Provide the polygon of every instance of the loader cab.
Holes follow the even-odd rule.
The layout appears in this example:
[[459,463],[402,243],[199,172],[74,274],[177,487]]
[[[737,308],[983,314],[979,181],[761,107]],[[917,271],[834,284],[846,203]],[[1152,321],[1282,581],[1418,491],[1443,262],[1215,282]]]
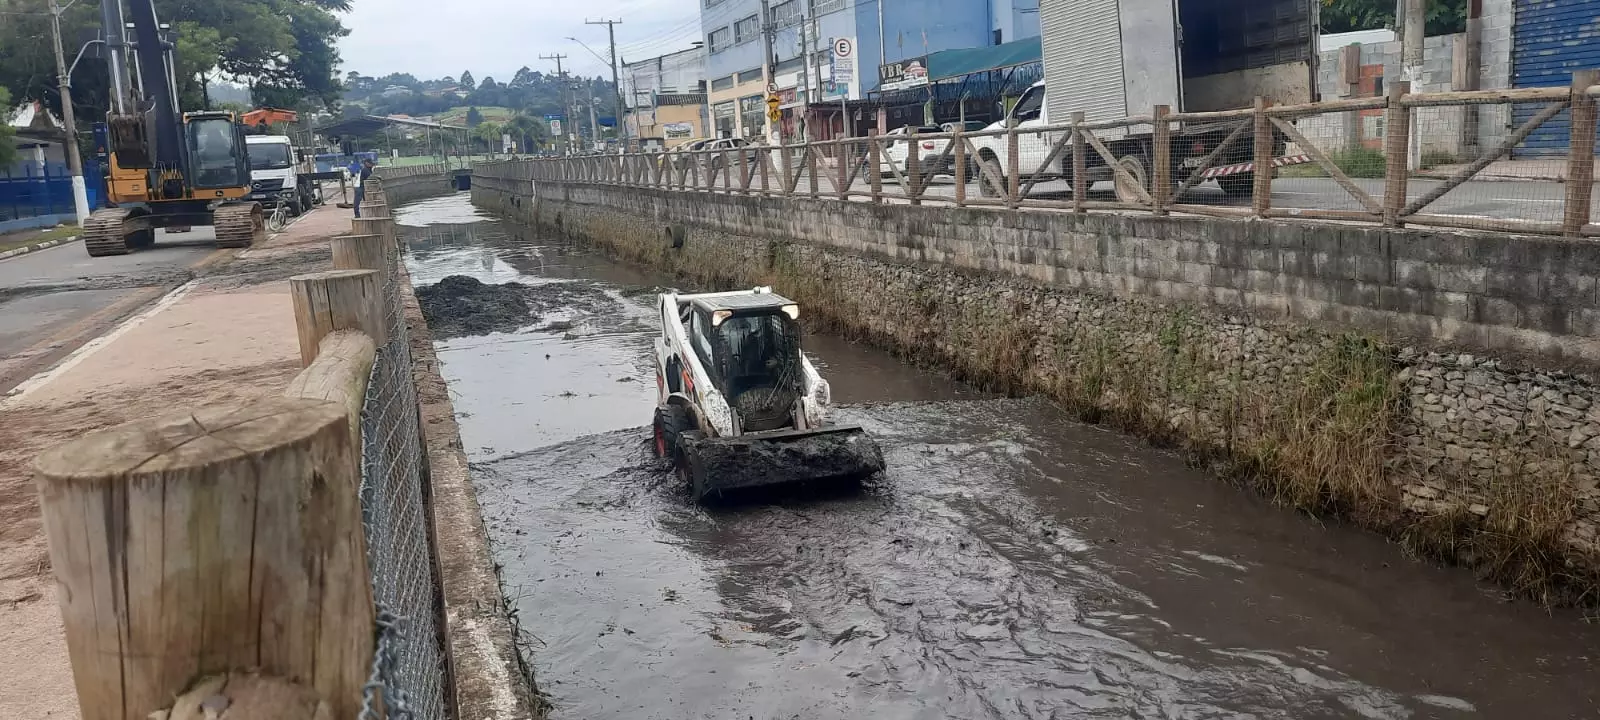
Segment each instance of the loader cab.
[[798,305],[776,294],[762,293],[696,299],[680,310],[690,313],[687,329],[691,343],[711,381],[738,414],[741,425],[746,431],[772,430],[792,425],[795,404],[804,392],[804,372],[800,352],[801,332],[798,322]]

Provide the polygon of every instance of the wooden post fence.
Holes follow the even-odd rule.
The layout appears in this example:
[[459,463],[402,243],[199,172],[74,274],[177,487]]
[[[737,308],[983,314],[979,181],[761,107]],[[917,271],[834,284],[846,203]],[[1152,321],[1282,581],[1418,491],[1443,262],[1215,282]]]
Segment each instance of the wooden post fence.
[[[356,718],[372,663],[375,620],[359,499],[359,459],[345,406],[312,400],[272,398],[244,406],[184,411],[93,432],[40,455],[34,467],[81,714],[84,720],[142,720],[165,709],[203,677],[253,669],[321,699],[333,718]],[[280,698],[258,708],[234,707],[240,717],[313,717],[292,711]]]
[[1265,218],[1271,207],[1271,189],[1274,172],[1273,164],[1274,156],[1274,127],[1266,111],[1271,105],[1269,100],[1258,95],[1254,100],[1253,127],[1253,147],[1252,160],[1253,166],[1252,209],[1255,216],[1259,218]]
[[381,346],[387,341],[387,325],[383,302],[383,275],[374,270],[334,270],[291,277],[290,284],[303,367],[309,366],[317,357],[321,340],[330,333],[341,330],[358,330],[370,336],[376,345]]
[[1153,127],[1153,151],[1151,175],[1152,180],[1151,191],[1154,214],[1160,216],[1168,214],[1167,206],[1177,200],[1172,197],[1171,123],[1168,119],[1170,112],[1170,105],[1156,105],[1153,109],[1152,117]]
[[1400,212],[1406,205],[1410,124],[1409,108],[1405,107],[1401,100],[1410,90],[1410,82],[1398,81],[1388,85],[1388,106],[1385,112],[1385,186],[1383,202],[1383,224],[1387,227],[1401,227]]
[[1591,218],[1595,160],[1597,111],[1595,98],[1588,95],[1588,88],[1600,82],[1600,70],[1584,70],[1573,73],[1572,88],[1569,157],[1562,231],[1565,237],[1579,237]]

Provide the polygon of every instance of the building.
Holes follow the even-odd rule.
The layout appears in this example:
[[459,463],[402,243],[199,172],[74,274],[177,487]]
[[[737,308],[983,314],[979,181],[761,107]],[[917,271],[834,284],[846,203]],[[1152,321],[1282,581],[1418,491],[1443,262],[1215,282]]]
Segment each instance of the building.
[[[823,128],[806,127],[820,120],[817,112],[805,113],[803,108],[863,101],[879,89],[883,69],[948,49],[985,47],[1039,35],[1038,0],[790,0],[770,5],[772,39],[771,78],[763,42],[762,0],[702,0],[701,24],[705,39],[709,107],[715,134],[725,136],[797,138],[826,135]],[[769,123],[765,103],[769,82],[780,101],[780,122]]]
[[636,138],[646,147],[669,148],[695,138],[708,137],[710,133],[705,76],[705,50],[697,44],[694,48],[635,62],[622,62],[619,79],[624,106],[624,119],[629,137]]

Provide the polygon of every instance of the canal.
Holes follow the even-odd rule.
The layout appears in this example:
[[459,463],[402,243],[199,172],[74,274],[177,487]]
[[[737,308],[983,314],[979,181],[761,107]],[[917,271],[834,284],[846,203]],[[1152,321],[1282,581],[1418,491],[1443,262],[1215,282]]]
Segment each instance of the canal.
[[710,509],[696,505],[651,452],[649,426],[654,400],[652,301],[673,280],[483,214],[459,194],[398,210],[413,281],[419,288],[453,275],[536,286],[544,299],[515,330],[436,338],[507,595],[525,632],[521,644],[557,719],[824,718],[1586,718],[1600,716],[1600,628],[1573,612],[1507,600],[1463,571],[1416,561],[1381,538],[1276,508],[1133,438],[1076,421],[1046,401],[990,396],[867,347],[824,336],[807,337],[808,350],[831,385],[841,419],[861,424],[882,444],[890,469],[858,492],[773,498],[759,505]]

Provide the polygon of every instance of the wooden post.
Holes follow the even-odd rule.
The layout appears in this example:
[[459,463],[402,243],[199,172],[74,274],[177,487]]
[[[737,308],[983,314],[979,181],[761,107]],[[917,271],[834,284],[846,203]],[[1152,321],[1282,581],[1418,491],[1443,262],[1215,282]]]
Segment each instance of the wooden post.
[[1167,118],[1170,113],[1170,105],[1156,105],[1153,110],[1152,194],[1154,213],[1160,217],[1168,214],[1167,206],[1176,201],[1172,196],[1171,123]]
[[882,163],[881,144],[878,139],[878,133],[876,129],[869,129],[867,143],[867,167],[869,174],[871,198],[873,203],[878,204],[883,203],[882,190]]
[[742,148],[737,152],[739,173],[738,184],[740,191],[747,195],[750,187],[750,172],[748,152]]
[[1274,128],[1266,111],[1271,103],[1266,97],[1257,96],[1254,101],[1253,128],[1253,172],[1252,205],[1255,216],[1263,219],[1271,206],[1271,187],[1274,170],[1272,163],[1274,156],[1273,149]]
[[791,149],[789,145],[780,143],[780,149],[779,156],[780,160],[781,188],[781,194],[785,196],[791,195],[791,188],[797,184],[792,181],[793,166],[790,155]]
[[903,188],[903,193],[910,197],[910,204],[915,205],[921,205],[921,199],[920,142],[917,138],[918,127],[912,126],[908,128],[905,141],[908,145],[907,152],[907,164],[905,176],[908,187]]
[[1007,130],[1006,187],[1005,187],[1007,207],[1015,209],[1020,203],[1019,191],[1020,169],[1020,153],[1017,123],[1013,120]]
[[[768,167],[770,163],[770,154],[773,150],[767,146],[763,146],[760,151],[761,155],[755,159],[759,176],[759,189],[762,195],[768,194],[770,189],[769,184],[769,174]],[[781,152],[783,145],[780,143],[779,147]]]
[[805,155],[806,163],[806,171],[808,175],[808,193],[810,198],[814,200],[819,197],[820,180],[818,176],[818,158],[820,147],[813,141],[807,145]]
[[385,274],[389,271],[389,250],[392,246],[386,237],[380,234],[336,236],[330,242],[332,253],[333,267],[338,270],[375,270]]
[[847,183],[853,182],[848,169],[850,163],[851,147],[848,141],[842,140],[838,143],[837,164],[837,190],[840,200],[848,200],[849,187]]
[[1406,203],[1408,173],[1409,133],[1409,109],[1402,104],[1401,98],[1410,92],[1410,83],[1406,81],[1395,81],[1388,86],[1388,106],[1385,112],[1385,152],[1386,178],[1383,202],[1383,224],[1387,227],[1399,227],[1403,225],[1399,213]]
[[966,203],[967,162],[966,141],[962,134],[959,122],[952,134],[953,161],[955,203],[957,207],[963,207]]
[[1583,70],[1573,73],[1569,155],[1563,223],[1563,235],[1567,237],[1579,237],[1585,225],[1590,222],[1592,207],[1591,197],[1594,180],[1597,111],[1595,98],[1588,96],[1588,88],[1600,82],[1600,70]]
[[1078,213],[1086,212],[1086,199],[1088,185],[1087,178],[1087,143],[1084,133],[1088,131],[1082,127],[1086,117],[1084,111],[1072,112],[1071,119],[1074,135],[1073,141],[1072,174],[1072,192],[1074,211]]
[[291,277],[291,291],[303,366],[308,366],[315,360],[322,337],[339,330],[358,330],[372,337],[375,344],[381,346],[387,341],[387,329],[383,303],[383,276],[375,270],[336,270]]
[[366,216],[352,220],[352,235],[383,235],[391,244],[398,245],[397,229],[392,219],[387,216]]
[[[93,432],[39,455],[34,470],[81,714],[84,720],[140,720],[166,707],[202,675],[249,669],[306,683],[328,704],[335,718],[356,718],[373,657],[375,617],[359,502],[359,449],[353,446],[346,408],[333,403],[271,397],[244,407],[221,407],[179,412]],[[262,708],[267,717],[279,716],[280,708]]]
[[720,152],[719,156],[721,163],[720,169],[722,180],[722,187],[725,192],[732,192],[732,164],[730,159],[728,150],[725,148]]

